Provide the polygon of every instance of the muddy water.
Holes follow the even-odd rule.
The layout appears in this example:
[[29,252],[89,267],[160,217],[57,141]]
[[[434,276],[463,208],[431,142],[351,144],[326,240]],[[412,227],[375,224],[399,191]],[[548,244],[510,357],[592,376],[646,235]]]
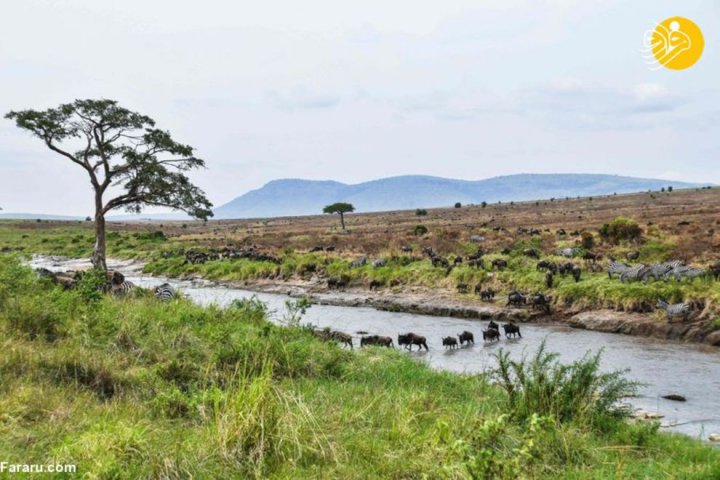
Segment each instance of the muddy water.
[[[483,344],[481,331],[488,325],[485,321],[459,319],[380,311],[368,308],[313,305],[302,320],[320,327],[328,327],[353,334],[355,346],[359,345],[359,331],[396,337],[400,333],[411,331],[427,336],[430,352],[414,352],[410,354],[436,368],[468,373],[481,372],[494,366],[493,354],[504,348],[515,358],[534,353],[544,339],[549,350],[560,354],[561,361],[568,362],[580,358],[588,352],[603,348],[602,365],[606,370],[629,369],[628,377],[643,383],[640,397],[632,400],[634,407],[663,414],[663,424],[672,424],[665,429],[705,439],[709,433],[720,432],[720,348],[572,329],[562,325],[541,325],[521,324],[523,339],[501,341],[493,344]],[[226,305],[235,299],[255,296],[269,305],[273,321],[280,321],[285,311],[285,302],[289,297],[276,294],[262,294],[221,286],[205,281],[168,281],[199,304],[211,304]],[[125,272],[127,279],[145,287],[152,287],[169,280],[142,274],[138,266],[119,262],[113,267]],[[448,351],[442,347],[441,337],[460,333],[465,330],[473,332],[477,341],[474,346]],[[31,264],[35,267],[41,266],[55,270],[69,270],[83,267],[83,262],[43,258],[35,258]],[[687,398],[687,402],[673,402],[660,397],[670,393],[679,393]]]

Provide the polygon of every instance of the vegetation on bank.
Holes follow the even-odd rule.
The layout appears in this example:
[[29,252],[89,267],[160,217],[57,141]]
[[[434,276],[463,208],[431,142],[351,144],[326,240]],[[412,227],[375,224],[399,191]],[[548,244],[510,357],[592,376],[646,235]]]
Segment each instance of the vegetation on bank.
[[[159,225],[152,231],[113,231],[108,234],[108,254],[120,258],[134,258],[147,262],[145,272],[173,277],[196,276],[221,281],[249,282],[265,279],[281,281],[320,278],[341,279],[348,287],[367,288],[371,285],[398,293],[409,287],[439,288],[467,299],[476,298],[474,287],[491,288],[499,292],[497,303],[504,303],[502,296],[512,289],[550,294],[557,307],[565,307],[573,310],[607,308],[628,311],[648,312],[654,310],[658,299],[692,304],[694,317],[711,323],[720,317],[720,283],[709,277],[667,282],[661,281],[622,283],[616,278],[609,279],[604,268],[610,256],[623,260],[628,252],[637,252],[639,259],[629,262],[649,264],[674,259],[677,239],[650,226],[641,242],[636,241],[640,230],[636,222],[621,218],[600,227],[596,236],[586,230],[578,241],[549,232],[533,235],[515,235],[502,237],[508,253],[503,254],[496,248],[484,256],[485,268],[473,268],[465,262],[456,266],[448,273],[445,267],[433,267],[428,258],[422,254],[421,247],[433,239],[412,237],[410,253],[387,248],[383,253],[371,257],[365,266],[352,266],[358,255],[344,251],[312,252],[297,250],[290,244],[281,251],[272,252],[279,262],[244,258],[211,260],[203,263],[190,263],[185,256],[186,251],[207,252],[213,250],[204,238],[187,235],[166,236]],[[49,228],[33,229],[20,222],[0,222],[0,249],[30,253],[58,254],[73,257],[84,257],[92,252],[93,232],[81,222]],[[571,275],[555,275],[552,288],[547,286],[545,272],[536,269],[537,259],[524,255],[528,248],[540,252],[541,258],[560,264],[573,260],[582,267],[581,282],[575,282]],[[478,251],[478,244],[459,240],[451,252],[443,256],[451,262],[457,254],[466,257]],[[602,251],[604,258],[596,264],[584,261],[580,257],[589,250]],[[574,260],[556,254],[560,248],[578,248]],[[499,271],[491,265],[494,259],[507,260],[508,267]],[[457,293],[458,285],[468,285],[469,294]],[[383,259],[383,266],[372,266],[373,259]],[[482,231],[489,237],[493,233]]]
[[614,402],[630,388],[620,377],[600,375],[594,356],[570,366],[555,365],[553,357],[542,352],[522,363],[500,358],[507,370],[496,377],[461,375],[435,371],[397,351],[373,348],[353,353],[317,339],[305,328],[268,324],[264,305],[251,299],[225,309],[196,306],[182,299],[164,303],[141,291],[129,298],[117,299],[97,294],[90,274],[76,290],[64,291],[21,266],[16,258],[3,256],[0,265],[0,459],[18,463],[78,463],[78,473],[89,478],[539,478],[717,478],[720,474],[720,451],[685,437],[658,433],[656,424],[628,424]]

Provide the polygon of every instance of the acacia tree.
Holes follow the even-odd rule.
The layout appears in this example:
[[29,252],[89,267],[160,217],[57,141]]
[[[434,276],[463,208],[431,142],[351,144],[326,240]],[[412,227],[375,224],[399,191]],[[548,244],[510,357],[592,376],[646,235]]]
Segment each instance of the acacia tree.
[[[119,106],[116,101],[104,99],[94,100],[79,100],[42,111],[31,110],[11,111],[4,117],[15,121],[17,126],[40,138],[49,149],[87,171],[94,194],[96,240],[92,260],[94,267],[106,270],[106,231],[105,215],[112,210],[122,208],[129,212],[140,213],[145,206],[162,206],[186,212],[193,217],[205,220],[212,215],[211,204],[202,190],[191,183],[185,172],[205,166],[204,160],[194,156],[194,148],[174,141],[168,132],[156,128],[154,119]],[[110,188],[115,196],[109,199],[104,198]]]
[[323,208],[323,213],[328,214],[332,214],[339,213],[341,221],[342,229],[345,230],[344,215],[345,213],[349,213],[355,211],[355,208],[351,203],[338,202],[327,206]]

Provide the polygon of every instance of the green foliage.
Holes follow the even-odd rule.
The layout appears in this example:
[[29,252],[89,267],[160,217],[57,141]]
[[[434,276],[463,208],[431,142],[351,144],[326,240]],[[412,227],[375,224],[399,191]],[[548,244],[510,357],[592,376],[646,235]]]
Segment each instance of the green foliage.
[[425,225],[419,224],[414,228],[413,234],[417,236],[423,236],[427,234],[428,233],[428,229]]
[[105,288],[108,283],[106,271],[105,273],[102,269],[93,268],[84,272],[83,273],[75,290],[85,301],[97,301],[101,299],[105,291]]
[[622,241],[630,241],[634,242],[640,239],[642,235],[642,231],[637,222],[633,220],[621,217],[617,217],[608,224],[603,224],[599,231],[601,238],[613,244],[618,244]]
[[352,204],[343,202],[338,202],[333,204],[325,206],[323,209],[323,213],[328,214],[332,214],[337,213],[341,214],[348,213],[355,211],[355,207]]
[[[482,375],[465,375],[436,371],[396,350],[372,349],[349,352],[330,342],[320,342],[306,329],[267,323],[267,307],[255,297],[237,301],[227,308],[196,306],[184,300],[166,303],[144,296],[118,300],[108,296],[89,303],[79,293],[56,288],[10,257],[0,257],[0,331],[5,339],[0,354],[0,458],[35,463],[76,463],[81,474],[90,478],[413,478],[662,478],[669,471],[679,478],[716,478],[720,452],[688,438],[660,434],[655,430],[606,417],[601,428],[582,421],[582,414],[560,424],[553,414],[516,417],[508,406],[508,395]],[[425,264],[409,263],[407,271],[436,282],[444,275]],[[37,318],[40,312],[57,331],[53,338],[45,337],[42,325],[18,324],[21,319]],[[376,274],[371,267],[361,275]],[[573,375],[583,385],[583,374]]]
[[415,214],[417,216],[427,216],[428,213],[426,209],[416,209]]
[[462,207],[462,206],[461,202],[457,202],[454,204],[454,208],[458,209]]
[[507,393],[509,405],[516,419],[528,419],[534,414],[551,417],[560,422],[590,423],[602,417],[613,416],[621,417],[627,414],[626,410],[617,406],[620,401],[636,394],[637,384],[622,377],[624,372],[600,373],[600,352],[585,357],[568,365],[560,364],[557,360],[559,354],[546,352],[544,341],[530,360],[525,357],[519,361],[511,360],[509,352],[500,350],[495,356],[498,362],[496,374],[499,384]]

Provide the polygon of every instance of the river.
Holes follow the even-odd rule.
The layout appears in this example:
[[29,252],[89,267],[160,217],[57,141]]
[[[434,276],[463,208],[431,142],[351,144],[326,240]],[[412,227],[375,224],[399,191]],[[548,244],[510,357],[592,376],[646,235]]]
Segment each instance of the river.
[[[427,337],[429,352],[414,352],[409,354],[436,368],[463,373],[477,373],[495,367],[493,354],[504,348],[515,358],[533,354],[544,339],[549,351],[560,353],[561,362],[570,362],[603,348],[602,368],[606,370],[629,369],[628,378],[642,383],[639,397],[630,400],[635,408],[661,413],[664,429],[707,440],[708,433],[720,432],[720,350],[716,347],[573,329],[563,325],[521,324],[522,338],[484,344],[481,331],[487,327],[486,321],[380,311],[371,308],[313,305],[302,319],[302,323],[310,323],[320,327],[329,327],[354,335],[353,344],[359,345],[359,331],[395,337],[400,333],[411,331]],[[258,293],[220,285],[207,281],[183,281],[145,275],[137,264],[130,262],[113,262],[111,267],[124,273],[127,279],[143,287],[153,287],[168,281],[194,301],[202,305],[215,304],[225,306],[235,299],[257,297],[270,307],[272,321],[278,322],[285,311],[285,303],[290,297],[278,294]],[[36,257],[30,262],[33,267],[44,267],[54,271],[74,270],[87,267],[87,261],[62,259],[51,257]],[[446,351],[441,344],[443,336],[456,335],[465,330],[473,332],[476,340],[475,346]],[[660,398],[670,393],[678,393],[688,398],[685,403]]]

